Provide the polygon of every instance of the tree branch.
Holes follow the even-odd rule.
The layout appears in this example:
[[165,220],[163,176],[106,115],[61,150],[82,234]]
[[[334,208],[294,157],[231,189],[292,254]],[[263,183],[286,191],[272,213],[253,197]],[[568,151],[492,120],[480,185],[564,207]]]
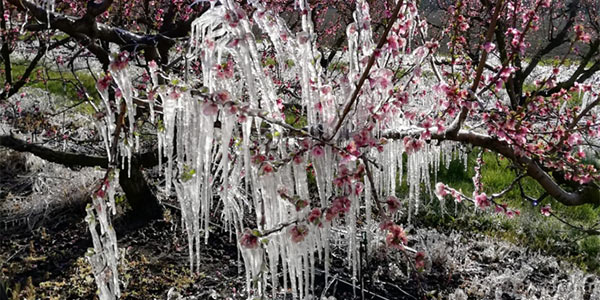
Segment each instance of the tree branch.
[[[108,168],[108,157],[88,155],[70,152],[58,151],[45,147],[29,143],[8,135],[0,135],[0,146],[19,152],[25,152],[30,153],[38,157],[51,162],[56,163],[69,167],[97,167]],[[133,164],[138,164],[143,167],[150,168],[158,165],[158,155],[157,151],[151,151],[141,154],[133,156]]]
[[84,155],[75,153],[58,151],[45,147],[34,144],[31,144],[11,136],[4,135],[6,136],[0,136],[0,146],[1,146],[20,152],[27,152],[35,155],[45,160],[63,165],[69,167],[75,167],[79,166],[84,167],[94,167],[99,166],[104,168],[108,167],[108,161],[106,157]]
[[367,65],[361,76],[353,93],[350,99],[346,105],[331,135],[327,138],[327,142],[333,139],[339,130],[347,116],[357,100],[363,85],[366,80],[369,76],[370,71],[375,62],[378,53],[382,48],[387,41],[387,37],[393,26],[398,17],[399,11],[403,4],[403,0],[399,0],[392,14],[392,18],[390,19],[388,24],[376,47],[370,57]]
[[[495,30],[497,21],[499,17],[503,2],[503,0],[497,0],[496,3],[490,24],[486,33],[485,43],[491,42],[494,35]],[[451,136],[457,134],[468,115],[468,108],[465,106],[463,106],[459,114],[446,131],[445,134]],[[481,58],[477,67],[475,76],[472,85],[470,89],[473,92],[470,94],[474,95],[477,88],[481,79],[484,67],[487,60],[487,51],[482,51]]]
[[[576,206],[586,204],[596,204],[597,199],[586,197],[584,191],[580,192],[569,192],[565,190],[556,182],[552,178],[546,171],[539,166],[535,160],[524,156],[520,156],[516,154],[511,145],[490,136],[466,130],[461,130],[455,135],[432,134],[432,139],[440,141],[449,140],[484,148],[500,154],[509,159],[525,170],[527,175],[531,177],[539,183],[549,195],[566,206]],[[401,139],[407,134],[391,132],[383,135],[384,137],[394,139]]]
[[523,71],[521,83],[525,82],[524,81],[535,68],[538,64],[542,58],[544,56],[567,41],[567,34],[571,29],[576,17],[579,6],[579,0],[575,0],[568,5],[569,17],[568,21],[557,35],[550,40],[548,44],[533,55],[530,62],[525,70]]
[[69,42],[72,38],[65,38],[51,45],[47,48],[43,45],[38,49],[38,53],[36,55],[31,61],[27,68],[19,80],[9,87],[11,89],[3,90],[0,94],[0,100],[6,99],[17,93],[21,87],[22,87],[27,83],[30,76],[41,59],[46,54],[47,50],[52,50]]

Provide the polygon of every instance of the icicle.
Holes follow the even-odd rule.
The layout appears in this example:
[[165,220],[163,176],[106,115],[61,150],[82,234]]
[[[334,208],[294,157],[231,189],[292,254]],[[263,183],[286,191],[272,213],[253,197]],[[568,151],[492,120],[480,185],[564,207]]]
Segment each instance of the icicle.
[[[86,208],[87,215],[86,219],[92,237],[93,247],[89,249],[86,255],[90,264],[91,264],[95,280],[99,290],[99,298],[102,300],[110,300],[120,298],[120,291],[118,273],[118,266],[121,256],[120,252],[118,248],[116,234],[112,226],[110,218],[109,209],[114,213],[116,208],[114,204],[114,184],[119,181],[116,177],[111,180],[104,182],[100,190],[92,197],[93,203]],[[107,194],[109,198],[109,203],[107,204],[104,198]],[[98,223],[100,226],[100,232],[96,231]]]
[[[126,154],[127,154],[128,168],[129,170],[131,163],[131,155],[133,151],[130,150],[135,147],[133,142],[137,140],[134,138],[136,110],[133,103],[134,91],[128,68],[124,68],[120,69],[114,69],[112,74],[115,82],[119,88],[116,92],[115,98],[120,98],[122,97],[125,102],[125,107],[119,106],[120,108],[126,110],[119,113],[127,114],[128,124],[128,134],[123,142],[126,148],[128,148]],[[139,142],[135,142],[135,144],[139,144]],[[140,149],[136,148],[136,152]]]
[[[42,0],[43,2],[43,6],[46,12],[47,22],[47,29],[51,29],[51,24],[50,19],[51,21],[50,15],[54,13],[55,11],[55,0]],[[46,51],[48,50],[47,48]]]
[[175,120],[177,105],[178,107],[177,99],[172,97],[173,93],[168,93],[165,91],[159,92],[163,101],[162,105],[163,107],[163,119],[164,125],[162,133],[159,126],[159,134],[162,135],[162,144],[164,148],[161,153],[167,157],[167,165],[165,169],[165,193],[169,196],[172,184],[173,160],[173,156],[174,152],[173,145],[175,129]]

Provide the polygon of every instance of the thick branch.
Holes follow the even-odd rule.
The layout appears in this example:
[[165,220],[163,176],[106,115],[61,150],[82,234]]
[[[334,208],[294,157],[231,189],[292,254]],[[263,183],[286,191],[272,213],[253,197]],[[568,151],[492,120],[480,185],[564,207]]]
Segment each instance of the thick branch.
[[191,21],[185,22],[172,27],[172,29],[164,34],[150,35],[142,35],[108,25],[94,22],[93,26],[83,20],[91,14],[102,13],[113,1],[104,1],[100,4],[96,4],[92,5],[92,11],[89,11],[83,19],[77,19],[56,13],[47,13],[46,10],[30,1],[22,0],[8,0],[8,2],[16,6],[19,10],[29,12],[39,21],[45,23],[49,23],[51,28],[59,30],[79,39],[97,39],[123,46],[137,45],[139,50],[150,47],[163,46],[171,47],[176,42],[171,38],[178,37],[182,34],[187,34]]
[[58,151],[45,147],[25,142],[12,136],[0,136],[0,146],[1,146],[20,152],[26,152],[31,153],[45,160],[63,165],[69,167],[74,167],[78,166],[85,167],[91,167],[100,166],[106,168],[108,165],[108,161],[106,157],[84,155],[75,153]]
[[573,206],[582,205],[588,203],[593,203],[594,199],[586,199],[582,193],[565,191],[560,185],[553,180],[551,176],[540,167],[535,161],[528,157],[516,155],[512,147],[506,143],[488,136],[469,131],[460,131],[453,140],[464,143],[468,143],[474,146],[479,146],[496,152],[510,159],[524,168],[527,174],[539,183],[553,198],[567,206]]
[[[531,177],[539,183],[549,195],[566,206],[576,206],[590,203],[595,205],[597,200],[593,198],[587,198],[583,192],[569,192],[563,189],[558,183],[553,180],[551,176],[538,165],[537,162],[530,158],[516,155],[514,149],[508,144],[490,136],[470,131],[461,130],[455,135],[442,135],[436,134],[432,135],[432,139],[441,141],[446,140],[455,141],[464,144],[469,144],[473,146],[478,146],[498,153],[511,160],[525,170],[527,175]],[[384,137],[395,139],[402,139],[407,134],[393,133],[388,133]]]
[[[31,153],[45,160],[63,165],[69,167],[94,167],[98,166],[104,168],[108,167],[108,161],[107,157],[88,155],[70,152],[58,151],[45,147],[34,144],[31,144],[11,136],[4,135],[6,136],[0,136],[0,146],[8,148],[15,151]],[[148,168],[158,165],[158,156],[157,151],[150,151],[145,153],[133,156],[133,164],[139,165]]]
[[[12,72],[10,56],[9,41],[9,37],[6,35],[10,32],[7,30],[7,26],[5,18],[0,18],[0,24],[2,31],[2,46],[0,52],[4,61],[5,69],[5,80],[7,84],[12,84]],[[0,1],[0,11],[5,12],[3,1]]]

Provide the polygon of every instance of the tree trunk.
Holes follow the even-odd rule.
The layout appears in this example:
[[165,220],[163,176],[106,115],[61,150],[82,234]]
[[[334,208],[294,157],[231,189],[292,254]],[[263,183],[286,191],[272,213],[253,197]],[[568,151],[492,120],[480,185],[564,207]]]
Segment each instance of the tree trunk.
[[124,192],[128,202],[131,206],[132,210],[127,217],[127,222],[145,222],[154,219],[162,218],[162,208],[156,197],[152,192],[142,172],[140,164],[132,164],[129,176],[127,168],[121,169],[119,175],[119,183]]

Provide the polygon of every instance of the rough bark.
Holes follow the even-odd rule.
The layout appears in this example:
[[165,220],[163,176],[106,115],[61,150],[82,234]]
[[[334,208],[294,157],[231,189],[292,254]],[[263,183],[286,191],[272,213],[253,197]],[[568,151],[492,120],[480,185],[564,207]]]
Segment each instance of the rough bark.
[[[565,190],[545,171],[540,167],[536,161],[528,157],[516,155],[512,147],[508,144],[488,136],[469,131],[461,131],[451,140],[485,148],[500,154],[510,159],[518,165],[523,167],[527,174],[541,185],[548,194],[558,201],[567,206],[576,206],[586,204],[597,204],[598,199],[586,196],[585,189],[582,191],[569,192]],[[437,136],[438,139],[445,139],[445,137]]]
[[127,168],[119,170],[119,183],[125,194],[128,202],[132,209],[132,210],[128,216],[134,221],[138,221],[143,222],[148,220],[157,219],[162,217],[162,208],[158,200],[150,188],[144,176],[140,164],[132,163],[130,173]]

